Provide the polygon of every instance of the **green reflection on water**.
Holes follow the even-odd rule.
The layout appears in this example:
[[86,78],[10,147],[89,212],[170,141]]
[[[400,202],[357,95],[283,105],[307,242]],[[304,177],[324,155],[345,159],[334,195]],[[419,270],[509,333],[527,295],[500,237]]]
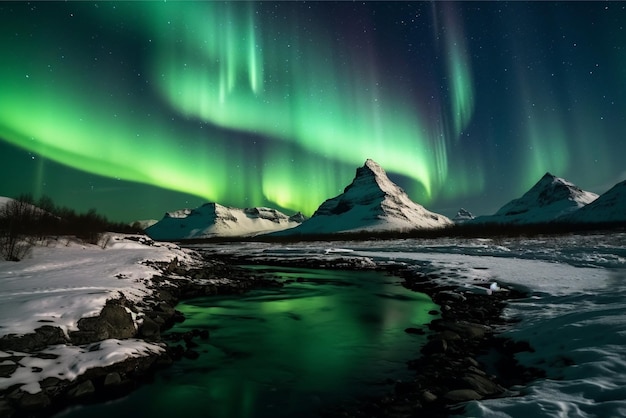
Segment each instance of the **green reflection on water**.
[[[438,308],[427,295],[411,292],[400,286],[399,279],[374,272],[333,271],[303,269],[256,267],[259,273],[287,280],[301,278],[302,282],[287,283],[283,288],[258,290],[239,297],[208,297],[187,301],[177,306],[188,318],[171,331],[184,332],[195,328],[211,330],[210,340],[196,340],[201,357],[197,360],[183,360],[158,375],[156,382],[137,391],[124,400],[107,405],[104,415],[132,416],[132,405],[142,404],[141,412],[154,416],[172,416],[232,418],[315,416],[315,411],[332,404],[347,401],[366,394],[384,394],[392,388],[384,381],[408,376],[405,361],[416,356],[425,337],[405,334],[404,328],[425,325],[434,318],[428,311]],[[82,408],[83,414],[91,408]]]

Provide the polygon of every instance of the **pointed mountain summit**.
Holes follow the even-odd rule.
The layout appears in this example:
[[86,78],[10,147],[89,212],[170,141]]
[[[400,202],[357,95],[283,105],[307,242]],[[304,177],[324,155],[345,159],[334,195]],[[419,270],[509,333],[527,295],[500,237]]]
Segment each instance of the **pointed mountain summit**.
[[220,237],[251,236],[295,227],[302,222],[303,216],[298,213],[290,217],[277,210],[264,207],[247,208],[243,209],[228,207],[215,203],[207,203],[195,209],[184,209],[168,213],[157,223],[145,229],[146,234],[156,240],[171,240],[196,239]]
[[586,223],[622,223],[626,222],[626,181],[622,181],[601,195],[594,201],[562,220],[567,222]]
[[493,215],[476,217],[471,223],[531,224],[551,222],[576,211],[595,200],[599,195],[585,191],[565,179],[546,173],[536,184],[521,197],[513,200],[503,206]]
[[453,219],[453,222],[457,223],[461,223],[474,219],[475,217],[471,212],[463,208],[460,208],[456,215]]
[[326,201],[318,208],[311,218],[295,228],[283,231],[272,235],[323,234],[368,231],[404,231],[417,229],[438,228],[451,225],[451,221],[446,217],[429,211],[422,206],[412,201],[405,192],[388,178],[383,168],[372,160],[368,159],[363,166],[357,169],[355,177],[351,184],[347,186],[342,194]]

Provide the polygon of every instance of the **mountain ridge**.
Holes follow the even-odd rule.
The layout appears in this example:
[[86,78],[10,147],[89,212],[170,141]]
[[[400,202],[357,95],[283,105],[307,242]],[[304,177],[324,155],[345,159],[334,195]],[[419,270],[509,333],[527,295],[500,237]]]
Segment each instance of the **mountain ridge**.
[[304,218],[299,212],[290,217],[275,209],[264,207],[238,208],[224,206],[214,202],[210,202],[194,209],[182,209],[166,213],[162,219],[155,224],[145,229],[146,234],[155,240],[169,240],[198,239],[218,237],[234,237],[253,236],[263,233],[272,232],[294,227],[300,224]]
[[505,204],[493,215],[480,216],[465,222],[474,224],[479,223],[525,224],[552,222],[578,210],[598,198],[597,194],[583,190],[574,184],[562,178],[557,177],[548,172],[521,197],[512,200]]

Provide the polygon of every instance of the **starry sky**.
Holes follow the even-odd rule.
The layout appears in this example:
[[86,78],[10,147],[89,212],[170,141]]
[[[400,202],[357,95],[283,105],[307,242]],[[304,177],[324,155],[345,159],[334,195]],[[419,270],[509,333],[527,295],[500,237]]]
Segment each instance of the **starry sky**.
[[55,203],[83,211],[94,208],[112,220],[160,219],[164,212],[214,202],[237,207],[266,206],[309,215],[326,199],[339,195],[368,157],[378,162],[415,202],[451,218],[461,206],[476,214],[491,214],[512,198],[519,197],[548,171],[592,192],[602,193],[626,176],[626,2],[115,2],[0,2],[0,196],[16,196],[22,193],[51,197]]

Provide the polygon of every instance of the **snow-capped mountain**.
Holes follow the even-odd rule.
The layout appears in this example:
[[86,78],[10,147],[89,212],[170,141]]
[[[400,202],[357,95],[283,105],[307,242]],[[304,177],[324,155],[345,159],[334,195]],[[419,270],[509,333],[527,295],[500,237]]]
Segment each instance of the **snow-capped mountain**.
[[0,196],[0,208],[5,206],[8,203],[14,200],[14,199],[8,197]]
[[474,219],[475,217],[472,213],[467,210],[461,207],[453,219],[454,224],[455,223],[461,223]]
[[154,219],[147,219],[145,220],[137,220],[129,224],[132,226],[143,230],[144,230],[158,222],[158,220]]
[[277,210],[264,207],[245,208],[245,209],[226,207],[216,203],[207,203],[195,209],[184,209],[167,213],[159,222],[145,229],[146,234],[157,240],[170,240],[193,239],[216,237],[253,236],[262,233],[277,231],[298,226],[302,221],[302,215],[298,213],[290,217]]
[[595,200],[569,216],[563,218],[563,221],[581,223],[597,223],[620,222],[626,222],[626,181],[622,181],[614,186]]
[[274,235],[323,234],[368,231],[404,231],[417,229],[436,228],[444,227],[453,224],[447,217],[428,211],[422,206],[412,201],[405,192],[388,178],[382,167],[369,158],[363,166],[357,169],[355,177],[351,184],[347,186],[342,194],[324,202],[310,218],[297,227]]
[[597,194],[581,190],[580,188],[564,179],[546,173],[532,188],[521,197],[513,200],[501,207],[495,214],[487,216],[480,216],[469,222],[474,223],[530,224],[551,222],[576,211],[598,198]]

